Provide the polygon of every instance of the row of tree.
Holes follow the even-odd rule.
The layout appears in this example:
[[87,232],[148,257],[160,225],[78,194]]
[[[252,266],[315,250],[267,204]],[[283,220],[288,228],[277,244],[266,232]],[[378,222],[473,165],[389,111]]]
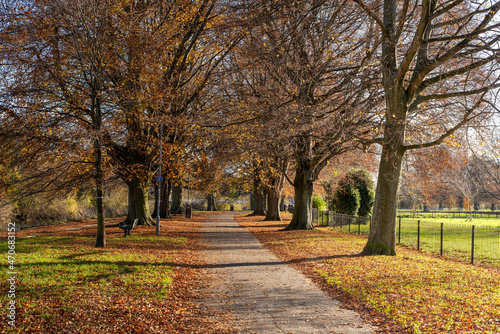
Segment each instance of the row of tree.
[[[496,109],[494,98],[499,86],[499,25],[497,17],[500,3],[457,1],[441,3],[436,0],[333,1],[327,0],[276,1],[256,0],[242,2],[209,0],[193,1],[150,1],[46,0],[4,2],[1,25],[2,53],[2,162],[7,171],[1,181],[8,187],[23,180],[26,188],[42,191],[79,186],[89,176],[95,180],[98,202],[102,195],[102,184],[108,178],[119,177],[129,186],[129,220],[138,219],[144,224],[152,224],[147,201],[147,190],[158,168],[159,142],[163,143],[164,198],[157,198],[167,212],[170,187],[189,175],[208,191],[214,185],[208,181],[232,174],[242,178],[252,176],[258,214],[267,197],[268,219],[279,219],[279,200],[286,179],[294,186],[295,210],[288,229],[312,229],[312,186],[327,165],[347,152],[377,144],[382,147],[371,231],[365,250],[367,254],[395,254],[395,226],[398,188],[403,160],[406,151],[438,145],[450,139],[462,125],[484,122]],[[104,219],[99,217],[98,247],[105,244]]]

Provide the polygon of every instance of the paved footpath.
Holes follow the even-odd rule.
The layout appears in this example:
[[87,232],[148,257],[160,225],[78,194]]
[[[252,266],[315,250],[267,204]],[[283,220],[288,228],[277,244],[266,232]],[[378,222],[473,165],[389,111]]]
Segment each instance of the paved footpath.
[[209,249],[204,255],[208,262],[206,271],[211,279],[210,297],[203,302],[221,310],[230,312],[234,321],[231,325],[235,327],[237,332],[270,333],[373,333],[375,328],[365,323],[356,312],[342,308],[339,302],[330,298],[300,272],[280,260],[263,246],[253,235],[235,221],[232,213],[222,213],[215,216],[205,223],[202,229],[208,240]]

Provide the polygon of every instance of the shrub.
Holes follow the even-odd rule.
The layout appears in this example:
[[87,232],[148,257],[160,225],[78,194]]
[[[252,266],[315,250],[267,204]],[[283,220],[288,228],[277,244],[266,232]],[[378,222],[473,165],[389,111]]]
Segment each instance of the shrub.
[[375,194],[373,182],[370,175],[369,175],[368,171],[361,169],[356,169],[348,171],[348,177],[352,178],[354,185],[359,192],[360,198],[360,206],[357,213],[359,216],[363,216],[365,217],[371,215],[372,210],[374,202]]
[[364,216],[369,216],[372,210],[375,196],[373,182],[368,172],[362,169],[351,169],[338,183],[337,188],[334,193],[331,208],[337,212],[346,214]]
[[348,179],[341,179],[334,193],[332,201],[330,208],[331,209],[338,213],[346,214],[351,215],[356,215],[360,206],[360,195],[358,190],[350,183]]

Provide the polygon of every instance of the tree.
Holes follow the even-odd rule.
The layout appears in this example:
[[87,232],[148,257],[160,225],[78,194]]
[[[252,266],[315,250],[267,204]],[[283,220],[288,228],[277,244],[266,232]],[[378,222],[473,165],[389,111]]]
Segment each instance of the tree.
[[[196,138],[201,132],[199,127],[209,113],[214,112],[211,103],[214,98],[213,78],[227,55],[237,44],[240,38],[241,28],[231,24],[234,20],[225,20],[226,14],[223,6],[219,6],[216,0],[196,1],[143,1],[118,3],[118,28],[116,34],[115,65],[110,71],[110,80],[118,105],[123,113],[120,121],[123,131],[120,136],[110,135],[106,137],[113,163],[119,174],[129,185],[130,206],[127,221],[138,219],[143,224],[153,224],[149,211],[147,193],[150,182],[158,167],[159,140],[162,144],[164,160],[162,166],[165,182],[161,184],[160,213],[162,217],[168,216],[169,186],[182,177],[187,161],[179,157],[186,156],[191,146],[203,141]],[[164,130],[161,139],[158,135],[160,127]]]
[[[254,118],[259,119],[268,116],[267,126],[275,128],[274,137],[289,145],[289,157],[294,159],[294,180],[289,180],[295,187],[295,206],[292,220],[287,229],[313,229],[312,208],[313,183],[331,158],[354,148],[353,138],[359,133],[370,131],[369,122],[370,114],[361,110],[369,110],[378,103],[377,91],[368,89],[372,87],[370,59],[378,43],[376,38],[372,38],[373,27],[367,26],[357,10],[347,2],[320,1],[304,2],[286,1],[278,2],[261,1],[260,23],[243,42],[242,48],[246,56],[252,59],[252,66],[265,75],[265,80],[247,80],[249,88],[260,107],[254,114]],[[353,36],[364,38],[365,43],[354,40]]]
[[395,231],[397,199],[403,157],[406,151],[440,144],[466,123],[484,114],[490,105],[488,92],[499,87],[498,62],[498,44],[500,37],[497,18],[500,2],[481,1],[472,3],[460,1],[438,3],[434,0],[409,1],[384,0],[381,8],[378,2],[366,2],[362,0],[354,0],[378,25],[382,40],[380,59],[383,86],[385,97],[384,130],[380,137],[365,141],[365,144],[378,143],[382,148],[372,223],[368,240],[363,253],[372,254],[395,255]]
[[[82,184],[77,178],[85,180],[85,174],[90,174],[95,182],[98,227],[95,247],[104,247],[106,243],[103,206],[103,185],[105,178],[104,162],[105,156],[102,147],[102,135],[106,114],[110,113],[112,104],[106,91],[104,64],[110,60],[107,53],[112,43],[109,35],[110,3],[90,0],[68,1],[61,0],[18,3],[11,10],[16,13],[10,21],[2,26],[3,50],[10,72],[3,86],[4,97],[11,97],[4,107],[6,125],[13,127],[3,134],[23,140],[17,144],[26,145],[30,142],[38,141],[37,147],[20,150],[19,160],[14,164],[28,170],[28,179],[36,179],[49,183],[34,191],[48,191],[55,184],[63,184],[66,189]],[[84,165],[94,165],[93,171]],[[62,163],[62,165],[53,164],[54,160]]]

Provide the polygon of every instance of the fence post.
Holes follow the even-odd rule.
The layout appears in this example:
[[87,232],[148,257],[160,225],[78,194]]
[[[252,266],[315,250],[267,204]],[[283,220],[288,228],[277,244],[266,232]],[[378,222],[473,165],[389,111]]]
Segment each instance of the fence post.
[[417,250],[420,250],[420,220],[418,220],[417,236]]
[[358,216],[358,235],[360,235],[361,231],[360,233],[361,227],[360,229],[361,225],[361,220]]
[[401,218],[399,218],[399,222],[398,233],[398,244],[401,244]]
[[471,264],[474,264],[474,245],[475,241],[474,243],[475,235],[475,225],[472,225],[472,238],[471,242],[472,240],[471,251]]
[[440,255],[443,256],[443,225],[445,224],[441,223],[440,240]]

